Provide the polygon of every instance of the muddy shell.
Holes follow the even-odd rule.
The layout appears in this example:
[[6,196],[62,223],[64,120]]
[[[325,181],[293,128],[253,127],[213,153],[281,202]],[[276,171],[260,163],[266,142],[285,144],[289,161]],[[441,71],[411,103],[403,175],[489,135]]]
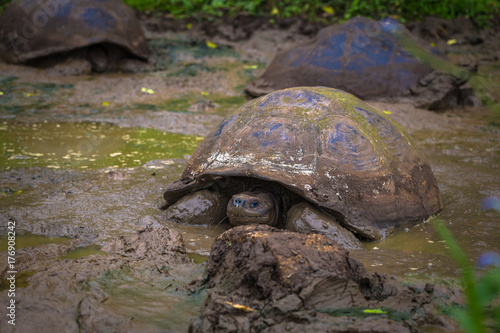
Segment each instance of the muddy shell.
[[[405,27],[396,21],[391,19],[380,21],[362,17],[356,17],[346,22],[321,29],[316,37],[310,41],[278,53],[261,77],[249,83],[245,88],[245,92],[254,97],[260,96],[276,90],[297,86],[326,86],[344,90],[362,99],[381,96],[392,97],[405,95],[409,93],[410,89],[416,86],[421,78],[433,71],[432,67],[417,58],[416,54],[422,54],[422,50],[435,54],[439,53],[426,43],[411,35]],[[401,41],[399,36],[411,41],[413,45],[418,45],[422,49],[409,51]]]
[[277,183],[332,214],[345,226],[360,237],[375,240],[381,239],[402,228],[412,226],[441,210],[442,204],[436,180],[429,165],[422,154],[402,128],[382,112],[344,91],[323,87],[302,87],[286,89],[249,101],[220,123],[195,150],[184,171],[181,179],[169,185],[164,195],[168,207],[185,194],[217,184],[222,189],[230,177],[248,177]]
[[20,63],[57,53],[61,53],[101,43],[109,43],[120,46],[133,55],[144,60],[148,59],[149,51],[143,31],[133,11],[120,0],[82,0],[78,1],[60,0],[14,0],[4,11],[0,18],[0,50],[4,58],[9,62]]

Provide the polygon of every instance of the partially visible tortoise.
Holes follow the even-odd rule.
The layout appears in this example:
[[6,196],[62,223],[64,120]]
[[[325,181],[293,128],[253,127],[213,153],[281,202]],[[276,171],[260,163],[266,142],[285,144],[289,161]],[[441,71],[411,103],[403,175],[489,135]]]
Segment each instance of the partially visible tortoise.
[[249,83],[245,88],[245,92],[254,97],[260,96],[276,90],[298,86],[325,86],[345,90],[363,99],[375,97],[388,97],[401,96],[410,93],[410,89],[416,86],[420,79],[433,71],[431,66],[416,58],[415,54],[411,54],[406,46],[401,44],[393,30],[398,30],[399,36],[403,35],[415,45],[430,53],[438,53],[426,43],[412,36],[403,25],[394,20],[377,21],[372,19],[361,17],[355,17],[347,22],[323,28],[313,40],[277,53],[275,57],[262,75],[257,79]]
[[63,60],[67,56],[87,59],[92,65],[92,69],[97,72],[120,68],[120,61],[130,58],[134,59],[147,60],[149,55],[149,49],[146,43],[146,39],[133,11],[120,0],[81,0],[77,1],[61,0],[14,0],[4,11],[0,17],[0,53],[8,62],[47,66]]
[[440,211],[442,205],[436,180],[428,163],[404,130],[382,112],[344,91],[323,87],[305,87],[281,90],[245,103],[208,135],[195,150],[180,179],[168,185],[164,194],[167,219],[181,223],[204,224],[217,224],[227,217],[231,225],[259,223],[292,230],[326,234],[348,247],[360,247],[359,242],[347,229],[361,239],[379,240],[400,229],[414,225]]

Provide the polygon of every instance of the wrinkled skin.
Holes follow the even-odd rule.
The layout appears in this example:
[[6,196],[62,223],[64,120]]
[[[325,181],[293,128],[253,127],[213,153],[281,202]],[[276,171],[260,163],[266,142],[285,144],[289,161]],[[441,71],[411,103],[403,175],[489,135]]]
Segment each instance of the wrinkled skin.
[[166,219],[179,223],[216,225],[227,219],[232,226],[260,224],[284,228],[288,230],[304,233],[315,233],[327,236],[346,248],[363,248],[362,244],[350,231],[346,229],[332,216],[307,202],[294,200],[291,204],[289,198],[281,198],[272,192],[259,188],[252,191],[246,191],[235,194],[228,200],[224,194],[207,190],[202,190],[185,196],[166,210]]
[[232,226],[255,224],[264,224],[272,226],[276,226],[279,221],[279,215],[281,211],[278,203],[278,199],[270,192],[259,191],[251,192],[250,191],[237,194],[232,197],[227,206],[227,215]]
[[220,223],[225,217],[226,204],[228,199],[223,195],[219,193],[206,190],[202,190],[183,197],[174,205],[170,206],[166,211],[166,218],[177,223],[183,223],[199,225],[204,224],[214,225]]
[[363,248],[363,246],[359,240],[347,229],[340,224],[335,218],[321,210],[306,202],[301,202],[291,207],[287,214],[287,218],[285,228],[287,230],[305,233],[311,232],[326,236],[331,239],[335,240],[338,244],[347,248]]

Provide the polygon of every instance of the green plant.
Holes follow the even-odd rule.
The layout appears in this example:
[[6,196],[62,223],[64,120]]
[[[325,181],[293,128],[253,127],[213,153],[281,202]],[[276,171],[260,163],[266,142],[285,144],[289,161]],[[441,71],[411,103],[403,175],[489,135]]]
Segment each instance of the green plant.
[[0,0],[0,14],[6,6],[12,1],[10,0]]
[[395,16],[403,21],[418,20],[431,15],[449,19],[459,16],[468,16],[480,27],[489,26],[494,19],[498,20],[500,12],[500,0],[423,0],[419,1],[401,0],[355,0],[351,1],[339,0],[324,1],[316,0],[256,0],[252,1],[234,0],[212,0],[208,1],[196,0],[125,0],[126,3],[141,11],[156,10],[168,12],[175,17],[202,17],[206,18],[226,16],[233,16],[244,12],[250,15],[259,16],[270,16],[282,18],[301,16],[314,20],[324,19],[325,15],[332,22],[348,19],[357,15],[372,17],[378,19],[389,16]]
[[485,271],[482,275],[478,275],[475,269],[450,232],[441,219],[437,218],[434,221],[434,226],[441,238],[445,241],[451,256],[458,265],[462,274],[461,279],[464,290],[466,301],[466,305],[464,309],[457,308],[452,310],[452,314],[465,332],[470,333],[481,333],[486,332],[487,326],[492,326],[493,330],[500,331],[500,306],[497,299],[500,295],[500,267],[492,268]]
[[[461,15],[470,17],[479,27],[490,26],[493,20],[499,21],[500,16],[500,0],[422,0],[418,1],[408,0],[355,0],[351,1],[341,0],[255,0],[251,1],[233,0],[123,0],[130,6],[141,11],[155,11],[168,12],[176,18],[200,18],[211,19],[226,16],[234,16],[241,13],[245,13],[255,16],[269,16],[283,18],[302,16],[312,20],[321,20],[335,22],[348,19],[357,15],[367,16],[378,19],[390,16],[396,16],[403,21],[418,20],[431,15],[451,19]],[[0,0],[0,12],[9,4],[12,0]]]

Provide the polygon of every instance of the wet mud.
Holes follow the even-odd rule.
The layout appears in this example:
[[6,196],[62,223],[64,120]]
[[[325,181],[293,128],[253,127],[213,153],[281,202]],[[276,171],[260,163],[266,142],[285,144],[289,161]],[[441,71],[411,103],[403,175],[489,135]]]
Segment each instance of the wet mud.
[[458,329],[450,319],[439,315],[437,308],[452,307],[462,303],[459,291],[429,283],[406,285],[393,276],[368,272],[360,262],[350,257],[345,249],[326,237],[315,234],[305,235],[261,225],[235,227],[219,236],[213,244],[204,282],[208,288],[206,300],[202,307],[200,318],[191,325],[190,332],[251,332],[255,331],[278,332],[285,330],[290,332],[319,331],[352,332],[355,326],[356,331],[399,332],[415,332],[427,324],[451,330]]
[[[19,244],[16,249],[18,318],[17,332],[29,332],[44,327],[52,331],[97,331],[103,329],[126,332],[186,332],[194,320],[192,329],[203,330],[200,313],[208,319],[213,308],[233,315],[233,327],[245,323],[247,315],[263,319],[256,311],[245,311],[224,302],[252,307],[244,301],[220,296],[221,303],[204,302],[207,291],[199,290],[208,257],[215,238],[228,229],[227,225],[210,226],[177,224],[166,220],[161,209],[166,184],[178,179],[197,143],[230,112],[248,99],[243,92],[245,85],[262,74],[276,52],[311,39],[320,27],[293,23],[259,24],[260,29],[240,28],[236,22],[208,27],[187,21],[172,29],[170,20],[146,16],[141,22],[155,58],[151,68],[141,73],[111,73],[70,76],[46,69],[0,63],[0,227],[0,251],[5,251],[8,221],[15,221]],[[484,42],[475,44],[458,33],[435,37],[422,36],[439,46],[456,61],[477,65],[484,100],[482,106],[459,107],[435,113],[417,107],[409,101],[368,101],[388,114],[408,131],[426,154],[443,196],[444,208],[440,215],[473,261],[486,251],[500,252],[498,240],[500,216],[496,211],[483,209],[482,200],[487,197],[500,197],[499,160],[500,148],[499,121],[494,112],[500,74],[499,59],[489,31],[480,36]],[[451,283],[461,275],[430,223],[424,223],[380,242],[365,243],[366,250],[350,250],[350,257],[363,263],[366,276],[392,274],[408,279]],[[301,309],[296,298],[291,296],[284,301],[275,297],[272,313],[279,314],[279,321],[266,317],[266,327],[287,328],[318,322],[320,326],[340,316],[319,312],[320,307]],[[183,245],[159,245],[173,234],[182,235]],[[0,252],[0,279],[6,279],[6,252]],[[1,285],[0,304],[8,302],[5,285]],[[383,328],[390,327],[387,319],[375,318]],[[211,263],[206,273],[211,279],[216,276]],[[0,332],[13,329],[1,320]],[[403,329],[412,328],[403,321],[395,324]],[[450,37],[458,40],[456,46],[445,43]],[[421,300],[434,297],[425,290]],[[292,318],[282,314],[289,310],[296,315]]]
[[[182,237],[178,232],[165,227],[142,229],[132,236],[127,237],[119,236],[105,243],[101,253],[74,259],[64,258],[77,248],[78,240],[69,240],[63,243],[42,245],[18,250],[16,256],[18,270],[25,272],[24,286],[18,285],[16,293],[16,304],[19,315],[14,328],[3,320],[0,324],[1,332],[27,332],[43,329],[43,331],[90,332],[101,331],[106,328],[124,332],[145,331],[149,332],[161,330],[170,331],[182,331],[186,320],[197,315],[196,307],[201,302],[201,298],[193,294],[196,289],[184,281],[195,280],[202,271],[185,253]],[[3,277],[9,269],[7,265],[7,253],[0,254],[2,261],[1,271]]]

